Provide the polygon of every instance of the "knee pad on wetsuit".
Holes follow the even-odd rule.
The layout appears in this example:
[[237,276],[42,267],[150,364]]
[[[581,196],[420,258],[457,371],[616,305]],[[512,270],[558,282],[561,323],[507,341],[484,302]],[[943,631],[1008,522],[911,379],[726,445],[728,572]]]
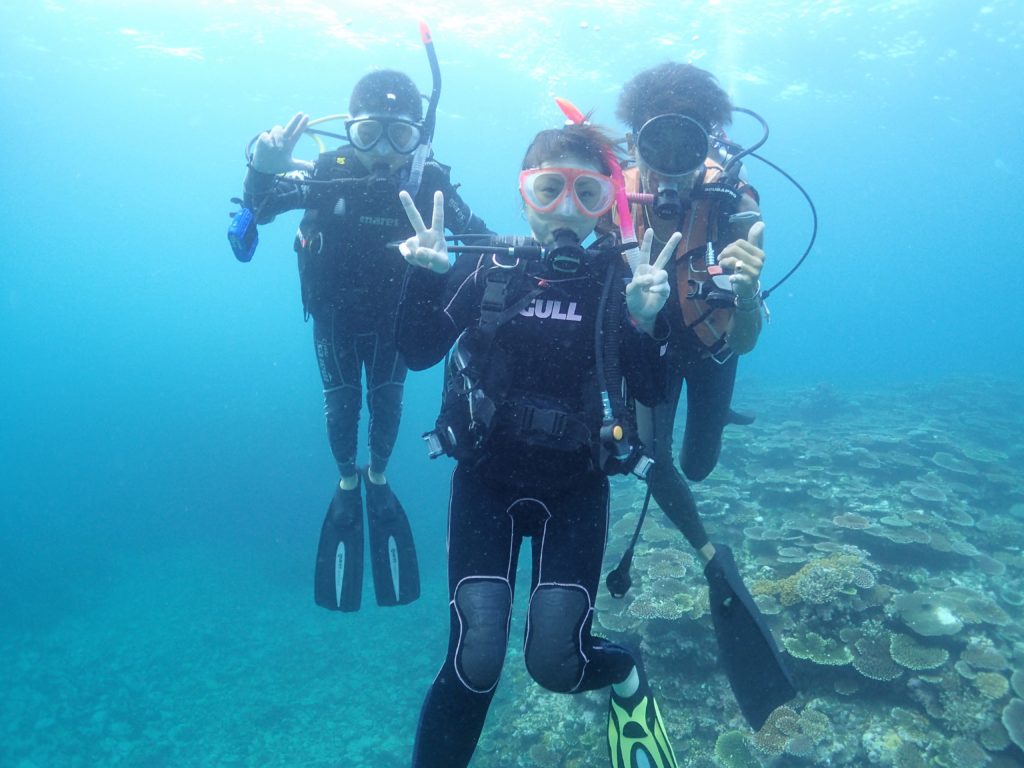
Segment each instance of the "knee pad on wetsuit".
[[543,687],[554,692],[570,692],[578,686],[582,677],[584,660],[581,646],[580,628],[590,613],[590,599],[585,590],[578,586],[548,584],[538,586],[531,600],[528,619],[529,623],[525,653],[525,663],[532,677]]
[[496,579],[471,578],[460,583],[455,591],[454,606],[461,623],[461,633],[456,651],[455,666],[466,687],[476,692],[489,691],[497,684],[507,647],[509,618],[511,610],[511,591],[507,582]]

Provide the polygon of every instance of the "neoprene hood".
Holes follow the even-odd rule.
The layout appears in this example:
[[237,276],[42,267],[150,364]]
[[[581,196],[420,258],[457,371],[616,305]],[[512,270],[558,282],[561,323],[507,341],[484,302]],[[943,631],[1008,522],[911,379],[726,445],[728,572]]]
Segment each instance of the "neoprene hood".
[[349,112],[352,116],[367,115],[381,116],[390,115],[407,118],[420,123],[423,118],[421,95],[412,80],[406,74],[393,70],[378,70],[369,73],[360,79],[352,91],[349,106]]

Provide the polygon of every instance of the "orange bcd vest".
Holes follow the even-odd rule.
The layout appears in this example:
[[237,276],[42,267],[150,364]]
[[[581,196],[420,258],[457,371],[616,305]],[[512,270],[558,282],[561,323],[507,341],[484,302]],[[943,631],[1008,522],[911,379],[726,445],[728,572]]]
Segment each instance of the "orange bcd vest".
[[[683,236],[675,254],[676,264],[676,288],[685,325],[693,331],[704,347],[704,357],[712,356],[724,362],[731,354],[728,345],[728,334],[732,324],[734,308],[714,308],[700,298],[689,296],[691,281],[702,282],[710,279],[705,257],[708,244],[717,239],[719,201],[712,198],[699,198],[692,201],[684,216],[679,230]],[[627,193],[640,191],[639,171],[635,166],[623,171]],[[709,184],[718,180],[724,167],[709,159],[705,159],[704,183]],[[632,210],[638,240],[642,242],[646,226],[642,206],[634,203]],[[740,190],[756,195],[750,187],[743,186]]]

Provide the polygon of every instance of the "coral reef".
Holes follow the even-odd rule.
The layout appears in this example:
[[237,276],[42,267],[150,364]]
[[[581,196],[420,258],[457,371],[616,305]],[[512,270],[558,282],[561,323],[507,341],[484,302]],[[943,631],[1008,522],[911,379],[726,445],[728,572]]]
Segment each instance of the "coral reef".
[[[1024,396],[984,381],[850,397],[832,387],[761,396],[756,424],[727,431],[719,469],[692,489],[713,538],[731,544],[750,590],[791,659],[802,691],[796,702],[777,711],[759,733],[750,735],[722,678],[706,612],[706,590],[696,562],[679,556],[686,545],[654,506],[637,548],[633,592],[625,602],[598,603],[597,624],[653,647],[666,672],[677,677],[665,690],[663,707],[672,713],[705,695],[701,710],[685,716],[686,745],[715,743],[714,752],[699,747],[693,759],[742,766],[781,760],[784,765],[1001,766],[1024,764],[1024,626],[1024,444],[1020,440]],[[613,512],[633,516],[641,491],[619,480]],[[613,567],[633,528],[615,528],[607,566]],[[1009,428],[1004,413],[1015,413],[1017,428]]]
[[761,763],[751,750],[747,736],[740,731],[732,730],[724,733],[718,737],[715,746],[715,759],[720,768],[761,768]]

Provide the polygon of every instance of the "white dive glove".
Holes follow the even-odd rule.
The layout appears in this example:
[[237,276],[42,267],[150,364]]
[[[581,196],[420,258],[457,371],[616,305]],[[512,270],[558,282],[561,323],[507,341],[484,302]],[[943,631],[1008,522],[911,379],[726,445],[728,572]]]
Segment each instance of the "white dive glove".
[[444,197],[441,191],[434,191],[434,204],[431,228],[427,228],[411,196],[404,190],[399,193],[401,202],[416,234],[404,241],[399,247],[400,252],[408,263],[418,267],[429,269],[438,274],[447,273],[454,261],[448,251],[444,235]]
[[667,273],[664,267],[673,255],[682,237],[681,233],[674,233],[664,247],[654,263],[650,263],[650,258],[654,235],[653,229],[647,229],[640,250],[639,264],[631,280],[626,287],[627,308],[634,322],[642,329],[649,332],[653,329],[656,317],[667,301],[670,291]]
[[313,164],[307,161],[293,159],[292,153],[297,142],[308,125],[310,117],[303,113],[297,113],[286,126],[275,125],[271,130],[262,132],[256,141],[252,161],[252,169],[260,173],[269,174],[284,173],[295,170],[313,170]]

